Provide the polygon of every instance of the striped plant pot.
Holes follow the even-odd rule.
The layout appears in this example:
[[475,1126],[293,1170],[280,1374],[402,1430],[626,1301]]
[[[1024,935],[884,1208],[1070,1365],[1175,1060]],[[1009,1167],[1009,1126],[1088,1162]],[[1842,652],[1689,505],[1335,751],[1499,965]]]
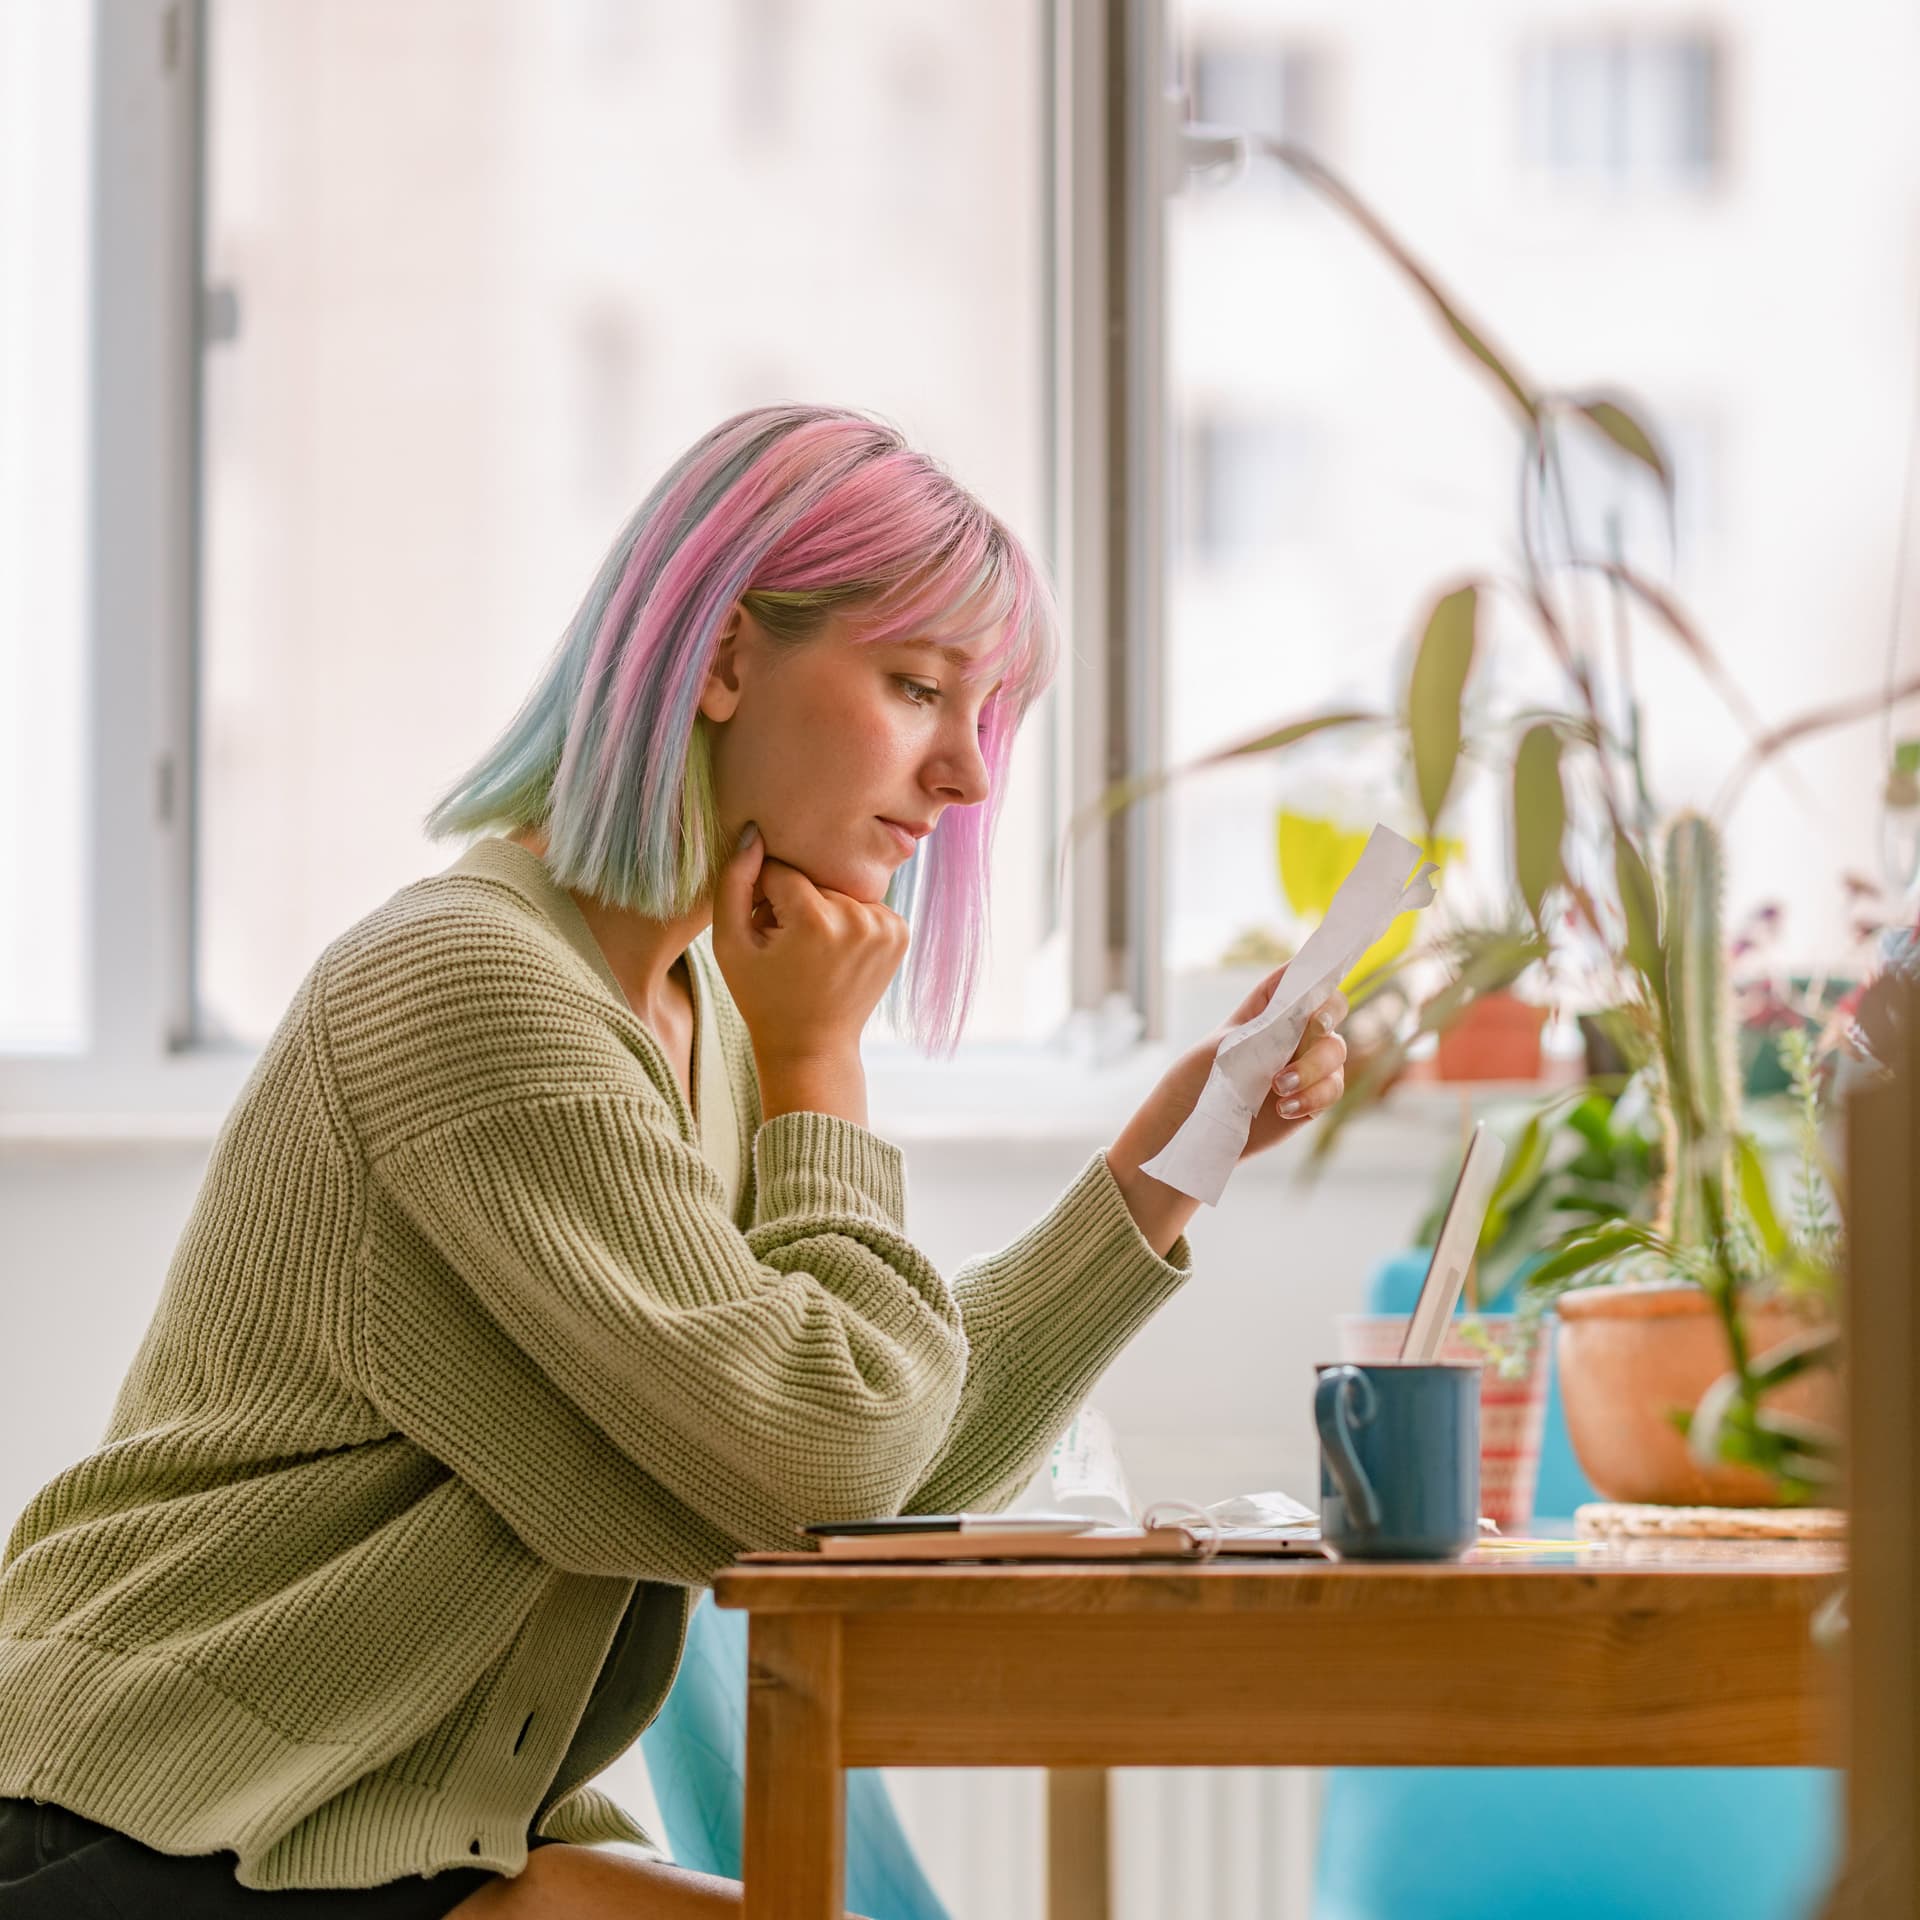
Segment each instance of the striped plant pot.
[[[1481,1365],[1481,1512],[1505,1533],[1524,1533],[1531,1527],[1549,1385],[1548,1319],[1539,1323],[1524,1372],[1517,1378],[1502,1378],[1485,1350],[1461,1337],[1458,1319],[1450,1330],[1438,1358],[1444,1361]],[[1347,1361],[1380,1363],[1396,1360],[1407,1324],[1406,1315],[1346,1315],[1336,1318],[1339,1358]],[[1514,1315],[1488,1314],[1474,1317],[1490,1338],[1504,1346],[1512,1340]]]

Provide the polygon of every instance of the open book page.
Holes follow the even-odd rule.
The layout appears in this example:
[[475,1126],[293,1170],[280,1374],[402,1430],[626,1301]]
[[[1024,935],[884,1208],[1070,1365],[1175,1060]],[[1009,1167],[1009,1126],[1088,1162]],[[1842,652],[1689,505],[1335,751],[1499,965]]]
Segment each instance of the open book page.
[[1319,1511],[1278,1490],[1240,1494],[1203,1507],[1181,1502],[1161,1502],[1143,1513],[1133,1502],[1112,1423],[1090,1405],[1075,1418],[1054,1448],[1042,1497],[1048,1509],[1073,1513],[1111,1527],[1128,1529],[1160,1523],[1184,1525],[1196,1533],[1226,1540],[1298,1541],[1319,1539]]

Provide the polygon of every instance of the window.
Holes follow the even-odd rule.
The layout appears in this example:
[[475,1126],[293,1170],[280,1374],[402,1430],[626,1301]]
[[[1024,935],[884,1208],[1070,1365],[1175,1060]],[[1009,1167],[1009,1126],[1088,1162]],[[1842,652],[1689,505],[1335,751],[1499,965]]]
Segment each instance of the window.
[[[1027,0],[963,8],[849,8],[823,0],[762,0],[741,9],[474,0],[455,9],[215,0],[209,11],[205,241],[209,277],[231,292],[238,329],[207,346],[204,381],[197,925],[199,1035],[257,1044],[324,943],[393,890],[455,857],[419,833],[422,813],[513,714],[622,521],[686,443],[735,409],[785,397],[854,402],[891,417],[1044,551],[1048,512],[1042,47]],[[1023,1037],[1057,1001],[1047,948],[1049,730],[1043,713],[1026,730],[996,854],[993,968],[970,1031],[981,1039]]]
[[[1813,17],[1723,9],[1713,30],[1567,30],[1546,6],[1519,9],[1527,158],[1552,184],[1601,192],[1514,193],[1512,121],[1475,109],[1516,78],[1501,45],[1514,10],[1392,4],[1339,10],[1275,0],[1261,18],[1281,42],[1312,32],[1358,136],[1332,163],[1474,321],[1541,386],[1619,392],[1663,440],[1676,480],[1674,552],[1657,487],[1597,434],[1570,429],[1562,444],[1573,538],[1666,582],[1766,727],[1884,685],[1920,326],[1920,285],[1885,269],[1907,246],[1919,173],[1908,133],[1916,44],[1898,8],[1843,34]],[[1346,705],[1391,711],[1432,597],[1460,577],[1515,578],[1520,441],[1509,407],[1374,244],[1317,197],[1277,209],[1247,182],[1193,181],[1167,205],[1167,370],[1184,535],[1168,568],[1164,673],[1168,761],[1185,761],[1289,719]],[[1307,932],[1280,880],[1280,814],[1415,826],[1408,779],[1397,754],[1335,735],[1328,744],[1226,767],[1179,787],[1163,802],[1165,933],[1176,1036],[1185,975],[1194,1032],[1231,1000],[1225,983],[1196,977]],[[1781,951],[1802,968],[1859,969],[1842,874],[1872,871],[1881,834],[1881,751],[1873,723],[1811,739],[1752,781],[1729,817],[1729,918],[1771,900],[1785,911]],[[1749,744],[1744,728],[1658,622],[1590,588],[1590,635],[1632,659],[1654,803],[1664,812],[1712,805]],[[1469,893],[1487,900],[1506,867],[1506,799],[1492,774],[1470,768],[1459,796]],[[1541,693],[1565,700],[1535,634],[1517,631],[1507,598],[1485,632],[1494,663],[1480,690],[1507,710]],[[1174,0],[1180,44],[1223,42],[1240,10],[1229,0]],[[1748,114],[1736,80],[1796,73],[1796,114]],[[1721,194],[1733,126],[1752,123],[1767,160]],[[1283,455],[1279,427],[1310,422],[1319,472]],[[1296,489],[1310,497],[1306,538],[1271,533]],[[1915,671],[1910,605],[1897,644],[1899,674]],[[1542,530],[1550,550],[1566,538],[1550,513]]]
[[1687,189],[1710,183],[1719,159],[1720,59],[1715,42],[1697,35],[1613,35],[1558,39],[1531,49],[1524,67],[1524,109],[1529,157],[1535,167],[1558,179],[1621,188]]
[[[1322,49],[1300,43],[1240,40],[1209,31],[1197,39],[1187,60],[1192,117],[1204,123],[1243,129],[1324,151],[1330,136],[1329,64]],[[1295,187],[1294,175],[1269,157],[1255,155],[1249,161],[1248,180],[1261,189],[1287,191]]]
[[[1642,403],[1638,412],[1658,439],[1673,480],[1672,522],[1656,479],[1598,434],[1575,429],[1562,434],[1558,443],[1572,536],[1578,551],[1589,557],[1618,557],[1644,575],[1697,583],[1713,556],[1718,520],[1717,492],[1718,436],[1709,420],[1699,414],[1653,408]],[[1549,514],[1546,538],[1555,554],[1566,551],[1565,528]]]
[[1184,522],[1190,549],[1199,564],[1225,569],[1252,564],[1275,546],[1304,538],[1312,529],[1325,482],[1324,448],[1312,422],[1258,414],[1228,416],[1203,413],[1189,425],[1186,440]]
[[[475,0],[457,7],[17,0],[0,19],[0,781],[32,826],[0,858],[0,1085],[26,1112],[218,1114],[317,949],[394,888],[450,859],[415,823],[523,695],[620,519],[678,449],[723,413],[776,396],[840,397],[888,412],[1051,554],[1077,614],[1066,687],[1029,727],[999,843],[992,973],[976,1019],[985,1110],[1006,1042],[1054,1033],[1068,1009],[1106,1014],[1086,1057],[1103,1057],[1156,1001],[1155,948],[1177,975],[1299,935],[1277,867],[1280,812],[1411,822],[1395,756],[1345,741],[1190,783],[1057,870],[1058,830],[1116,775],[1189,758],[1286,716],[1392,702],[1420,616],[1439,581],[1512,570],[1517,443],[1501,403],[1373,247],[1310,191],[1278,199],[1251,176],[1162,198],[1163,87],[1177,78],[1207,120],[1274,130],[1318,147],[1538,380],[1650,397],[1679,476],[1679,586],[1768,720],[1880,683],[1896,515],[1920,306],[1885,263],[1911,225],[1911,46],[1888,9],[1845,37],[1753,12],[1698,30],[1569,31],[1548,7],[1520,12],[1527,155],[1553,185],[1592,179],[1607,191],[1513,197],[1511,11],[1164,0],[1170,57],[1156,64],[1154,7],[1123,10],[1129,127],[1118,154],[1106,9],[997,0],[970,9],[780,0],[701,10],[657,0]],[[1853,733],[1795,753],[1818,824],[1768,775],[1735,820],[1729,910],[1780,897],[1796,956],[1844,959],[1836,865],[1870,866],[1879,831],[1876,759]],[[1633,633],[1660,803],[1707,804],[1744,742],[1685,660]],[[1584,545],[1617,521],[1630,557],[1664,575],[1662,515],[1644,485],[1597,443],[1569,450],[1570,509]],[[1744,75],[1806,70],[1805,114],[1751,118],[1770,160],[1738,197],[1703,193],[1622,221],[1614,188],[1708,185],[1724,173]],[[1485,805],[1471,850],[1500,865],[1498,807]]]
[[16,0],[0,9],[0,815],[8,823],[0,839],[0,1053],[65,1055],[87,1041],[85,904],[88,863],[85,742],[89,255],[92,9],[55,0]]

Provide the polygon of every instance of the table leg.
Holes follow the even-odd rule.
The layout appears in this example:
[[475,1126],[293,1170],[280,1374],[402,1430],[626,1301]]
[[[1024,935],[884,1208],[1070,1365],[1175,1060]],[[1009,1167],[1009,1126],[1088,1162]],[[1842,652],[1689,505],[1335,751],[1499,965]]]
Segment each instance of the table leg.
[[749,1628],[744,1882],[746,1920],[843,1920],[845,1807],[842,1759],[841,1624],[837,1615],[752,1615]]
[[1109,1775],[1106,1769],[1055,1769],[1048,1771],[1047,1850],[1048,1867],[1047,1920],[1110,1920],[1110,1820]]

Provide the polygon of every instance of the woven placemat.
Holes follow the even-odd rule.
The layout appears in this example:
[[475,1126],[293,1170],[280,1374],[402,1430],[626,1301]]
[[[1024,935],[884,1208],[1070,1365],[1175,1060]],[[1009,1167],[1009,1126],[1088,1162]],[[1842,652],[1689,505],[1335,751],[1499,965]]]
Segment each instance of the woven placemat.
[[1575,1529],[1580,1537],[1607,1539],[1657,1538],[1743,1540],[1843,1540],[1846,1534],[1845,1510],[1821,1508],[1740,1508],[1672,1506],[1603,1502],[1583,1505],[1575,1511]]

